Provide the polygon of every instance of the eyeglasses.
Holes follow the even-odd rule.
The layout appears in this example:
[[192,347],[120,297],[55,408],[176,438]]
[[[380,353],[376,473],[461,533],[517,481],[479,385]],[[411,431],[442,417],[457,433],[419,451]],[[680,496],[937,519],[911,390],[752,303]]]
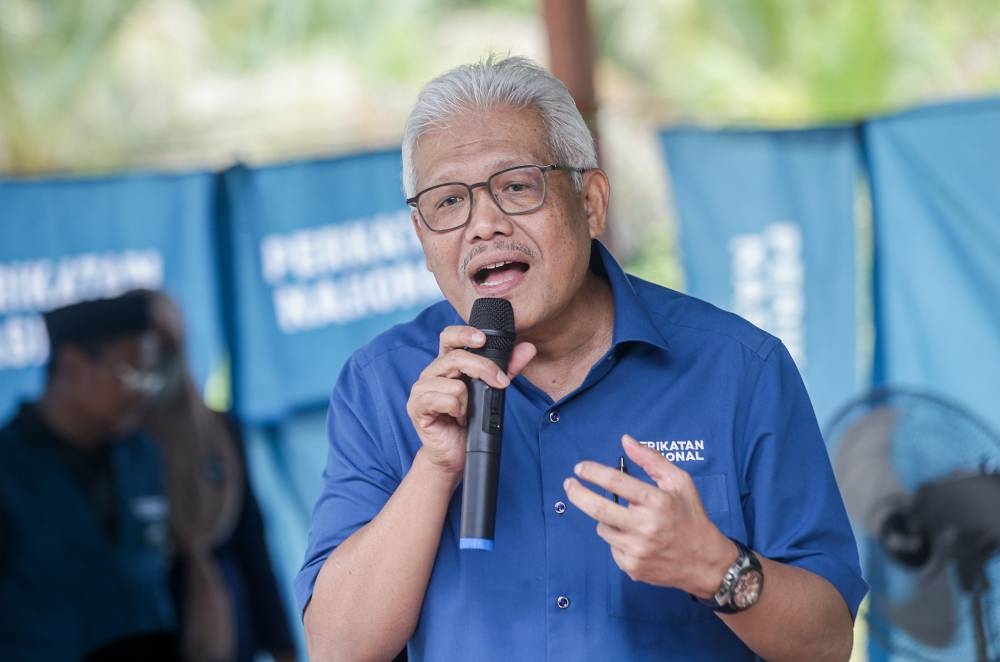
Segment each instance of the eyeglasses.
[[440,233],[447,232],[465,226],[471,219],[474,188],[486,187],[493,201],[502,212],[508,215],[521,215],[534,212],[545,204],[547,189],[547,172],[554,170],[578,173],[586,170],[562,165],[522,165],[504,169],[493,174],[485,181],[473,184],[456,182],[439,184],[425,189],[406,201],[409,206],[414,207],[429,230]]
[[163,374],[157,370],[141,370],[125,362],[118,362],[112,366],[112,371],[126,389],[134,393],[147,397],[151,397],[157,394],[163,389],[166,380]]

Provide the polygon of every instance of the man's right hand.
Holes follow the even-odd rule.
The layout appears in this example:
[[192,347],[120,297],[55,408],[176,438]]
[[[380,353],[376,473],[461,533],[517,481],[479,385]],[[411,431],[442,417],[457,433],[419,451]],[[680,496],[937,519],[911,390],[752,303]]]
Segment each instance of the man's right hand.
[[506,374],[492,360],[469,352],[465,348],[478,348],[486,343],[486,335],[472,326],[448,326],[440,334],[439,355],[423,371],[411,390],[407,405],[407,412],[423,445],[422,451],[433,465],[452,477],[456,486],[464,470],[468,398],[465,377],[476,378],[497,389],[506,388],[534,356],[537,349],[529,342],[518,343],[513,350]]

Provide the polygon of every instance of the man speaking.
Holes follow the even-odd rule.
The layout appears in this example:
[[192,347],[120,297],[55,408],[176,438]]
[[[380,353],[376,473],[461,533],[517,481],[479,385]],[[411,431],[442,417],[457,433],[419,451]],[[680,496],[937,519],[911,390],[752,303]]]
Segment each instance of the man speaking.
[[[349,359],[333,390],[328,421],[329,453],[297,589],[313,660],[388,660],[405,645],[414,660],[585,660],[846,660],[851,651],[853,618],[865,591],[852,535],[807,394],[792,360],[778,339],[704,302],[628,276],[595,238],[604,230],[611,186],[597,164],[593,140],[564,85],[525,59],[515,57],[456,68],[426,85],[406,125],[403,147],[404,182],[416,234],[446,300],[380,336]],[[470,379],[506,393],[492,551],[460,549],[461,488],[466,453]],[[486,345],[487,334],[465,323],[480,298],[504,298],[512,304],[517,335],[506,370],[474,350]]]

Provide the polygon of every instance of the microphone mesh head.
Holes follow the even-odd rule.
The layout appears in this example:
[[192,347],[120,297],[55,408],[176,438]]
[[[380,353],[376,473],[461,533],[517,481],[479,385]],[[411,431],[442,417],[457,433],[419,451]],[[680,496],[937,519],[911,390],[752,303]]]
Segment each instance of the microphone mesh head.
[[515,335],[514,313],[512,306],[508,300],[500,298],[480,298],[475,301],[470,314],[469,325],[479,329],[497,331],[501,335],[487,334],[486,349],[510,350],[514,347]]

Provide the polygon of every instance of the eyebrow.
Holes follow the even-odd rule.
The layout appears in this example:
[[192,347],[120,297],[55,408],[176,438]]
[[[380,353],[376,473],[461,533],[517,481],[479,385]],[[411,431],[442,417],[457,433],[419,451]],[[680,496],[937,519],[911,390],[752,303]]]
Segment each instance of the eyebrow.
[[[490,175],[494,174],[507,168],[525,165],[546,165],[543,163],[536,164],[532,162],[506,158],[501,158],[495,160],[489,164]],[[441,177],[439,181],[425,186],[418,186],[418,192],[437,185],[452,183],[468,183],[457,179],[458,175],[447,174],[447,177]],[[445,171],[449,173],[453,171]]]

